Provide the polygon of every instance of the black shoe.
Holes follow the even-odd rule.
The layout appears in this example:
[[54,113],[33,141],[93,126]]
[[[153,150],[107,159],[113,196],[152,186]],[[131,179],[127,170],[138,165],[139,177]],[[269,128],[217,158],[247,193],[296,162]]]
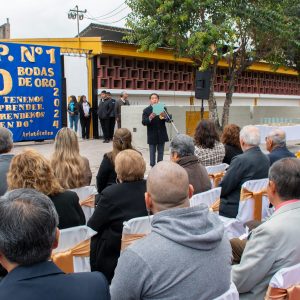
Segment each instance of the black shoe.
[[104,140],[103,143],[109,143],[109,140]]

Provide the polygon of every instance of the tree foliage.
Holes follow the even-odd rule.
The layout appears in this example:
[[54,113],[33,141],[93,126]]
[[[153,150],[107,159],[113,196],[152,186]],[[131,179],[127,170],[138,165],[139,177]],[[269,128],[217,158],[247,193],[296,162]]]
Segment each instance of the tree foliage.
[[[127,26],[133,30],[127,37],[129,41],[137,44],[140,51],[154,51],[160,47],[166,47],[172,49],[177,57],[189,57],[198,69],[203,70],[211,68],[214,75],[219,59],[225,59],[228,64],[228,87],[224,103],[222,121],[223,126],[228,123],[229,111],[236,80],[252,63],[263,60],[272,63],[275,69],[282,65],[299,65],[299,5],[298,1],[284,0],[280,1],[276,0],[127,0],[126,2],[132,11],[127,20]],[[211,116],[217,120],[217,106],[213,94],[212,86],[209,104]]]

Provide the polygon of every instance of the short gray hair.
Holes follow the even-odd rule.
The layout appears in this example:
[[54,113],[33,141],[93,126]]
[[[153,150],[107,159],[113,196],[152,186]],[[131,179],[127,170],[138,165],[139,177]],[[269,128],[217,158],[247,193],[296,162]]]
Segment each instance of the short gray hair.
[[193,140],[190,136],[183,134],[177,134],[172,140],[170,144],[170,148],[171,152],[172,153],[176,152],[180,158],[181,157],[182,157],[194,155],[195,148]]
[[275,183],[277,192],[282,201],[286,201],[284,200],[300,199],[300,160],[296,158],[284,158],[277,161],[270,167],[269,172],[269,179]]
[[247,125],[242,128],[240,132],[240,139],[244,141],[247,145],[254,146],[258,146],[260,143],[260,134],[259,130],[256,126],[252,125]]
[[6,153],[10,152],[13,147],[13,138],[12,132],[8,129],[4,127],[0,127],[0,154],[2,153]]
[[45,195],[33,189],[17,189],[8,192],[0,198],[0,252],[11,262],[21,265],[29,265],[48,260],[50,256],[56,233],[56,229],[58,225],[58,216],[52,201]]
[[269,133],[267,137],[272,140],[272,142],[276,145],[284,146],[286,143],[286,135],[284,131],[280,129],[275,129]]

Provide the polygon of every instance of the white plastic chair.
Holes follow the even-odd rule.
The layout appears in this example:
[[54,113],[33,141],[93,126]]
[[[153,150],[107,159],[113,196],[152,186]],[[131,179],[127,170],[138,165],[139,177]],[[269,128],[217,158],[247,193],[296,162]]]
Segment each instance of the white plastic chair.
[[[299,264],[289,267],[280,269],[272,278],[269,284],[269,287],[265,298],[266,300],[273,299],[277,299],[281,300],[285,299],[294,300],[298,300],[300,295],[300,262]],[[286,291],[286,294],[282,293],[282,289],[287,290],[292,286],[297,287],[298,291],[296,292],[297,291],[290,292],[292,291]],[[280,293],[282,296],[282,298],[278,297],[277,298],[273,297],[272,299],[271,295],[276,295],[276,291],[277,289],[281,289]]]
[[215,300],[239,300],[239,294],[235,285],[233,282],[231,282],[230,289],[222,295],[216,298],[213,299]]
[[[254,209],[255,201],[253,197],[252,197],[245,200],[240,199],[238,213],[236,219],[237,219],[244,224],[244,223],[249,221],[254,220]],[[269,179],[265,178],[265,179],[254,180],[250,180],[246,182],[242,185],[241,190],[246,189],[250,192],[254,192],[252,193],[259,192],[264,190],[266,191],[268,185]],[[262,201],[261,220],[259,221],[266,219],[270,214],[268,196],[264,195],[262,197]]]
[[122,240],[121,250],[123,250],[130,245],[135,241],[145,236],[151,232],[152,228],[151,223],[152,223],[153,215],[151,216],[140,217],[134,218],[132,219],[123,223]]
[[225,172],[229,165],[225,163],[222,163],[222,164],[211,166],[206,166],[206,169],[211,181],[212,187],[217,187],[223,176],[224,176]]
[[190,200],[190,206],[196,206],[202,203],[206,204],[209,208],[213,204],[218,200],[220,199],[221,191],[221,187],[218,187],[204,192],[193,195]]
[[[71,189],[71,191],[76,192],[79,198],[80,203],[81,202],[87,199],[91,196],[95,196],[98,193],[96,187],[94,186],[87,186],[83,187],[74,189]],[[86,222],[86,224],[92,215],[95,209],[96,208],[83,204],[81,205],[85,216]]]
[[[66,229],[60,230],[60,234],[58,247],[51,252],[54,254],[65,252],[85,241],[90,240],[91,237],[97,234],[97,232],[85,225],[83,226],[79,226]],[[89,256],[81,257],[73,256],[73,266],[74,272],[89,272],[91,271],[90,267]]]
[[246,230],[246,229],[241,222],[234,218],[228,218],[223,216],[219,216],[220,220],[222,221],[226,232],[229,239],[237,238],[247,233]]

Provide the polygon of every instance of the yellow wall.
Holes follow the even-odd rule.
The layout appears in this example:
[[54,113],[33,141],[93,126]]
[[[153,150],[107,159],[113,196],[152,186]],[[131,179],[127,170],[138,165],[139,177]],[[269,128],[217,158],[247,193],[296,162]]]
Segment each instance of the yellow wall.
[[100,37],[82,37],[78,38],[40,38],[18,39],[4,39],[0,40],[0,42],[10,42],[14,43],[33,44],[47,46],[53,46],[60,47],[62,53],[81,53],[79,52],[88,53],[90,50],[90,54],[97,55],[102,53],[102,45]]

